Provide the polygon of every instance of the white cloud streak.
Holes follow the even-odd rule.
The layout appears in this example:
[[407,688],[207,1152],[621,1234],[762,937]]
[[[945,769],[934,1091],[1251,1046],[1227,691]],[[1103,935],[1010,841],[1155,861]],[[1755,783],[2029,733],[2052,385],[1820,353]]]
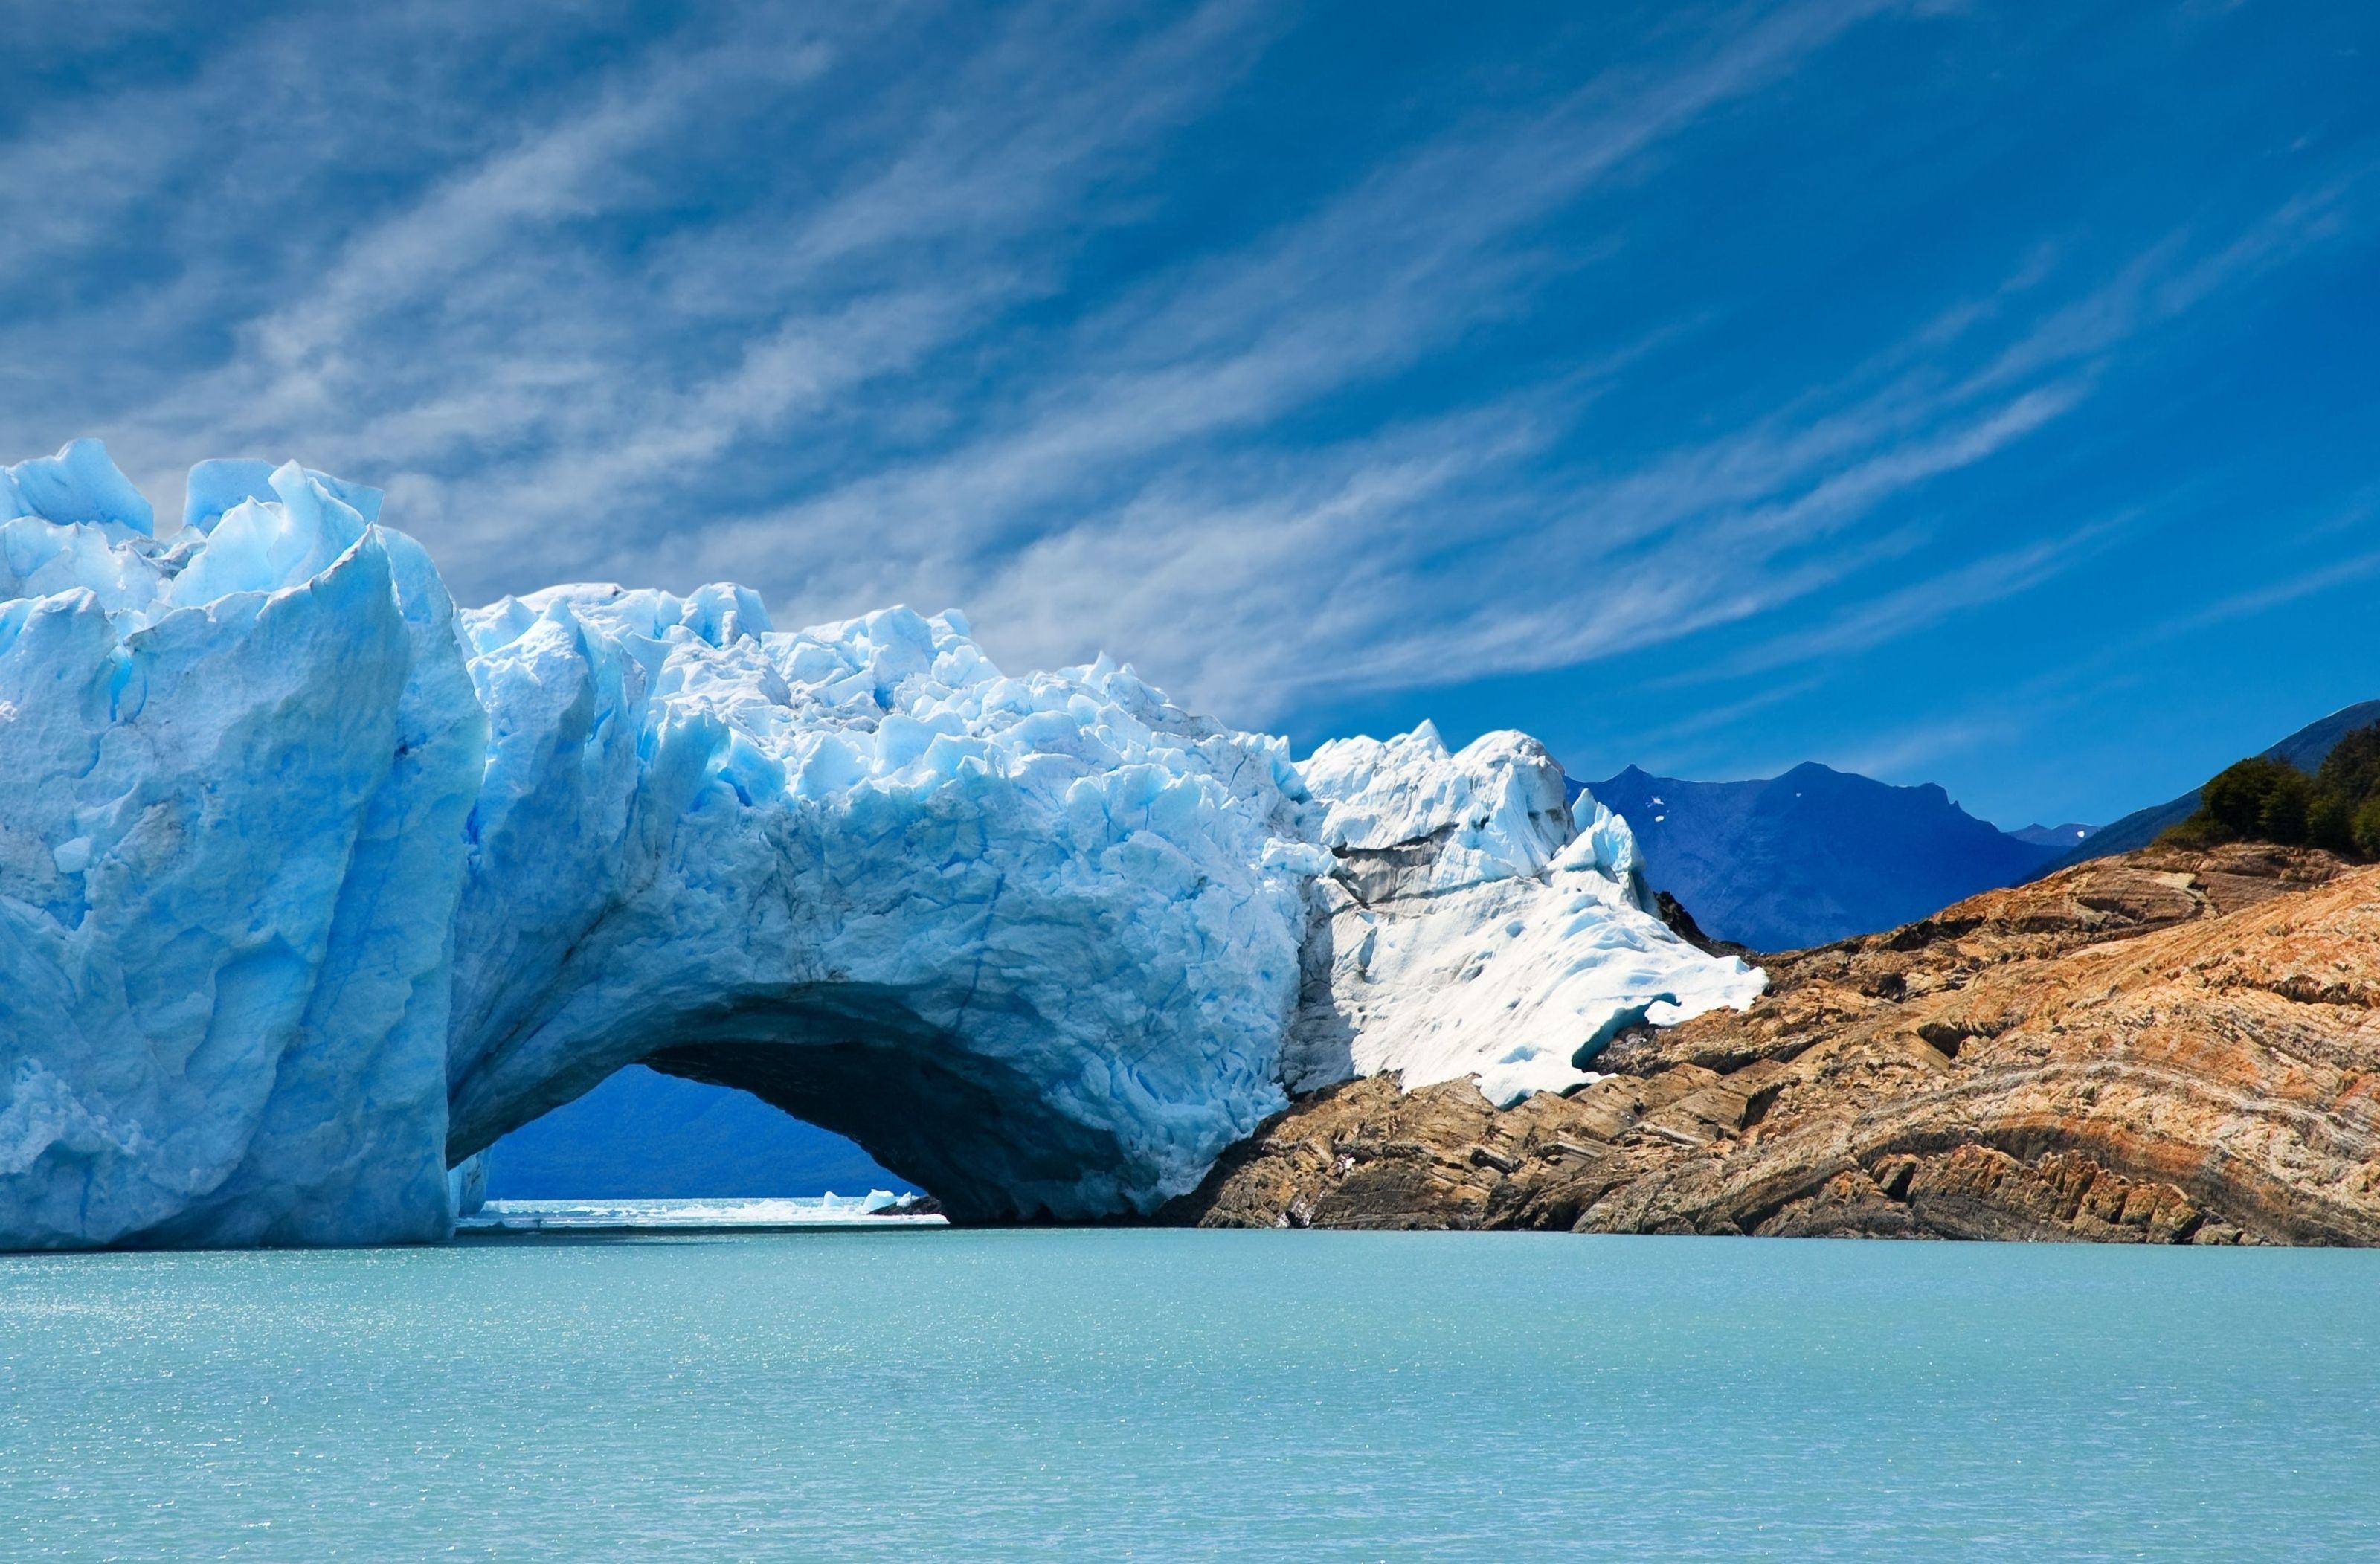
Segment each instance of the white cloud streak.
[[[1709,322],[1653,319],[1548,379],[1364,403],[1632,253],[1628,202],[1713,124],[1756,111],[1852,30],[1902,8],[1876,0],[1810,0],[1731,12],[1662,57],[1616,57],[1567,93],[1444,122],[1261,227],[1093,280],[1086,256],[1148,224],[1168,195],[1150,171],[1262,61],[1289,20],[1247,0],[1218,0],[1160,24],[1050,6],[980,17],[921,6],[841,13],[724,7],[671,33],[638,33],[635,8],[578,19],[600,63],[559,81],[507,69],[536,41],[476,8],[419,0],[346,29],[305,17],[266,25],[70,124],[37,126],[0,151],[0,199],[25,214],[0,257],[0,288],[21,287],[156,213],[175,262],[110,310],[0,320],[0,354],[45,363],[79,350],[96,366],[69,400],[151,483],[206,454],[290,455],[391,487],[393,516],[423,535],[467,598],[565,576],[757,585],[789,623],[901,600],[965,606],[1002,660],[1027,666],[1113,652],[1201,703],[1256,722],[1329,697],[1572,666],[1849,592],[1817,624],[1780,629],[1728,665],[1741,674],[1878,644],[2049,578],[2089,543],[1981,545],[1921,581],[1856,585],[1947,525],[1913,508],[1949,477],[2006,457],[2091,401],[2107,362],[2163,325],[2334,232],[2350,185],[2319,185],[2231,229],[2210,218],[2094,275],[2034,236],[1998,290],[1937,307],[1841,373],[1598,462],[1598,416]],[[504,112],[436,88],[428,42],[457,36],[528,84]],[[146,379],[127,366],[170,338],[183,361]],[[0,417],[39,429],[46,410],[0,395]],[[362,172],[386,199],[333,201]]]

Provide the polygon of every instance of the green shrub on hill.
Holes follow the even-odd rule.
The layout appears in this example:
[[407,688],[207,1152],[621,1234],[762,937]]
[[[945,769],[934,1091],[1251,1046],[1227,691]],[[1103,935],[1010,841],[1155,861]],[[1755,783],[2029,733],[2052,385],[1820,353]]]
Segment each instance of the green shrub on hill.
[[2241,760],[2212,778],[2202,790],[2202,806],[2193,816],[2166,831],[2159,841],[2184,846],[2204,846],[2236,841],[2261,841],[2288,845],[2313,845],[2355,858],[2380,859],[2380,722],[2344,734],[2312,777],[2285,762],[2262,757]]
[[2316,779],[2319,786],[2365,801],[2380,794],[2380,722],[2345,734],[2323,762]]
[[2380,860],[2380,797],[2366,802],[2356,812],[2351,820],[2350,841],[2357,855]]

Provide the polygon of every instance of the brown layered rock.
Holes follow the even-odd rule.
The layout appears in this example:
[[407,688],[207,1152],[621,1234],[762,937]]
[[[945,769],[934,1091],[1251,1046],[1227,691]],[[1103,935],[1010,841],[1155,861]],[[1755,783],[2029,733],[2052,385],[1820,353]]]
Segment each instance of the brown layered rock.
[[2152,849],[1972,899],[1906,928],[1768,960],[1772,991],[1752,1008],[1624,1037],[1599,1062],[1613,1073],[1565,1097],[1543,1094],[1506,1111],[1493,1109],[1465,1082],[1404,1094],[1385,1079],[1350,1082],[1304,1097],[1232,1152],[1168,1218],[1213,1225],[1575,1228],[1587,1231],[2169,1242],[2380,1243],[2380,868],[2350,869],[2317,851],[2234,847],[2191,854]]

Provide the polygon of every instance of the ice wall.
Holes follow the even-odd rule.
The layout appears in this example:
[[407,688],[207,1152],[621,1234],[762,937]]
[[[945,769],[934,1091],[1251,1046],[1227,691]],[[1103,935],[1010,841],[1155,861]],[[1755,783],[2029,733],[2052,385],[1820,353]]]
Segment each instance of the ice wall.
[[483,727],[437,574],[408,539],[376,529],[294,465],[272,474],[273,501],[235,505],[212,530],[163,546],[148,536],[150,513],[91,441],[1,474],[0,649],[0,1242],[14,1247],[118,1243],[253,1243],[439,1237],[447,1228],[444,1145],[448,943],[464,864],[461,825],[478,783]]
[[460,913],[450,1069],[454,1156],[471,1152],[660,1047],[657,1067],[743,1086],[863,1144],[965,1216],[1081,1218],[1148,1206],[1193,1183],[1212,1158],[1280,1101],[1278,1041],[1296,982],[1304,885],[1323,856],[1300,837],[1304,792],[1282,744],[1190,715],[1111,665],[1008,678],[984,658],[956,613],[926,619],[901,608],[799,633],[775,633],[751,593],[710,587],[692,596],[568,587],[467,615],[473,674],[493,726]]

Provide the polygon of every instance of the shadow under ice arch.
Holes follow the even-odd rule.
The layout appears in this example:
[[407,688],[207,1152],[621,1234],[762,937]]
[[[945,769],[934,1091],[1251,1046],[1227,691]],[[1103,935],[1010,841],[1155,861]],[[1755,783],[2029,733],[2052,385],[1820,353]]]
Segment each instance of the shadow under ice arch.
[[[1160,1183],[1164,1170],[1152,1164],[1135,1169],[1135,1150],[1117,1127],[1067,1115],[1042,1099],[1036,1080],[1014,1064],[978,1053],[917,1018],[898,997],[845,986],[752,1000],[657,1026],[655,1034],[677,1039],[634,1061],[668,1075],[748,1092],[793,1117],[851,1139],[879,1163],[933,1194],[956,1220],[1002,1221],[1129,1209],[1135,1182]],[[468,1155],[469,1139],[450,1142],[450,1156]]]
[[[681,1042],[657,1050],[640,1061],[661,1073],[748,1092],[797,1119],[846,1136],[880,1164],[933,1194],[956,1220],[1009,1220],[1051,1214],[1050,1194],[1069,1206],[1099,1189],[1112,1189],[1106,1209],[1131,1209],[1121,1198],[1135,1180],[1113,1175],[1133,1166],[1135,1151],[1114,1126],[1090,1123],[1051,1109],[1025,1072],[1002,1061],[966,1053],[917,1022],[894,997],[867,997],[844,988],[788,1008],[768,1004],[691,1030],[709,1040]],[[1153,1182],[1162,1170],[1148,1166],[1138,1176]]]

